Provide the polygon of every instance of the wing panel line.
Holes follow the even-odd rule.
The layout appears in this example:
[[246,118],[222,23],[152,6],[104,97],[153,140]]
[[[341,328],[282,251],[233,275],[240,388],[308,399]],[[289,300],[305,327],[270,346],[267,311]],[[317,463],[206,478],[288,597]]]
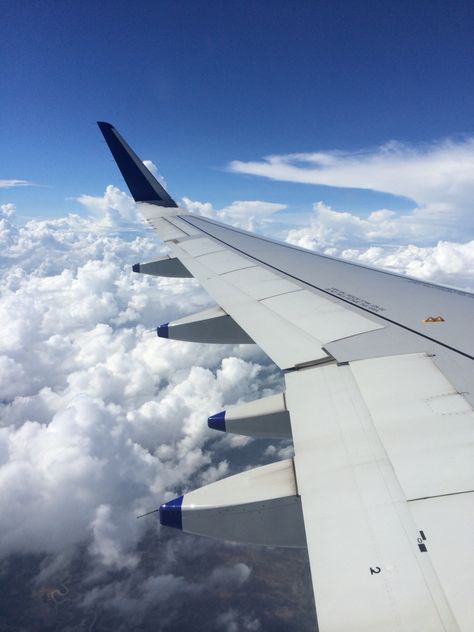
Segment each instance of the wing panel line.
[[[372,311],[370,309],[357,305],[349,300],[334,294],[307,281],[303,281],[297,277],[271,264],[264,261],[253,255],[251,256],[244,251],[228,243],[223,239],[214,235],[199,227],[202,232],[210,237],[232,249],[254,260],[287,276],[338,300],[348,304],[357,309],[368,313],[376,317],[406,330],[458,354],[470,359],[474,361],[474,356],[455,348],[418,331],[380,314]],[[180,219],[195,227],[193,223],[188,221],[185,216],[179,216]],[[248,235],[259,239],[263,239],[272,243],[276,243],[259,236],[258,236]],[[399,275],[383,271],[375,270],[376,272],[380,272],[392,275],[398,277]],[[433,284],[429,284],[436,288],[447,289]],[[374,269],[357,266],[373,271]],[[225,226],[230,231],[234,228]],[[459,293],[471,296],[466,293],[460,292]],[[316,253],[312,253],[318,256],[323,256]]]

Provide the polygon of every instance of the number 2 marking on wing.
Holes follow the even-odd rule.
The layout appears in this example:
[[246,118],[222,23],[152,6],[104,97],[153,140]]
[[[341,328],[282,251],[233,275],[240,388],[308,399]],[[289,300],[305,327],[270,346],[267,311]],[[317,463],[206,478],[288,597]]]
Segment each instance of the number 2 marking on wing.
[[376,568],[370,567],[370,571],[371,575],[379,574],[381,572],[381,568],[378,566],[374,567]]

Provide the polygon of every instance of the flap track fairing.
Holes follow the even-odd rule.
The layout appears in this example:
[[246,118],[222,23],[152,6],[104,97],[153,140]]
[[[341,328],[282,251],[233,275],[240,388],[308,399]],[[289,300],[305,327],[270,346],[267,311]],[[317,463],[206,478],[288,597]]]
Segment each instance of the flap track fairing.
[[186,494],[160,506],[160,521],[162,525],[180,529],[184,532],[236,542],[295,548],[305,548],[306,540],[300,498],[297,494],[293,463],[291,458],[237,474]]
[[265,438],[292,438],[290,418],[285,402],[284,393],[279,394],[238,405],[229,407],[225,410],[209,417],[208,422],[209,428],[226,432],[249,436]]
[[178,258],[174,258],[166,256],[151,262],[134,264],[132,268],[133,272],[151,275],[161,277],[186,278],[191,278],[193,276],[181,262]]
[[157,334],[159,337],[192,342],[226,344],[248,344],[254,342],[243,329],[221,308],[217,307],[161,325],[157,329]]

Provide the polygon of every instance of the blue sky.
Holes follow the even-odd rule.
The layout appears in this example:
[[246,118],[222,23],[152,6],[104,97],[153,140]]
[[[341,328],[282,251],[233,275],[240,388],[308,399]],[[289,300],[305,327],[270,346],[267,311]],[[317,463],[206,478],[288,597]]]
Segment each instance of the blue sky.
[[269,154],[341,150],[356,152],[395,140],[415,146],[445,138],[463,138],[472,134],[473,4],[466,2],[339,2],[237,2],[153,1],[55,2],[3,2],[1,54],[2,66],[0,118],[2,142],[0,179],[24,179],[43,186],[0,189],[2,201],[16,203],[19,214],[53,216],[81,208],[72,199],[84,193],[100,195],[109,183],[124,186],[95,125],[96,119],[112,121],[143,159],[152,159],[166,178],[172,195],[210,202],[217,208],[238,200],[256,199],[287,204],[291,210],[309,210],[313,202],[323,200],[328,205],[362,214],[384,206],[398,211],[411,207],[405,200],[370,192],[267,179],[227,171],[230,161],[257,161]]

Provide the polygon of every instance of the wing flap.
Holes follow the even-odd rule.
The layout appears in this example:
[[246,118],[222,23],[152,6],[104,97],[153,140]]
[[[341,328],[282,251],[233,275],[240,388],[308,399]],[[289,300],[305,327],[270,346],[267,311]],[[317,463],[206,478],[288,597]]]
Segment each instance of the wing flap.
[[409,507],[421,532],[421,540],[426,547],[447,597],[454,611],[461,630],[468,632],[474,629],[473,573],[474,561],[473,527],[474,523],[474,492],[409,502]]
[[301,290],[290,295],[285,294],[269,298],[263,301],[264,305],[319,340],[324,344],[339,339],[382,328],[383,326],[368,319],[328,299],[307,290]]
[[290,412],[295,452],[295,467],[299,493],[301,497],[318,618],[319,629],[329,632],[391,631],[402,632],[433,632],[460,631],[430,559],[418,546],[419,530],[409,510],[402,490],[349,366],[328,365],[289,373],[285,376],[287,405]]
[[421,498],[474,490],[474,412],[466,401],[452,386],[427,354],[408,354],[360,361],[351,363],[351,369],[407,499]]

